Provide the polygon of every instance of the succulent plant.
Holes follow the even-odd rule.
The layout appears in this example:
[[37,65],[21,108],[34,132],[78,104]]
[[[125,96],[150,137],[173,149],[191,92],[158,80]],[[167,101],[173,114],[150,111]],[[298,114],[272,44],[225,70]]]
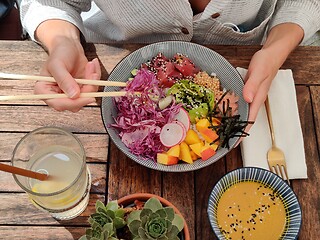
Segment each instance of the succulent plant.
[[133,240],[179,240],[178,234],[182,230],[184,226],[184,222],[181,216],[177,214],[175,214],[173,208],[169,207],[163,207],[159,200],[156,198],[150,198],[145,204],[142,210],[137,210],[130,213],[127,220],[128,225],[129,229],[133,236]]
[[90,216],[89,221],[91,228],[87,229],[85,235],[80,238],[80,240],[118,240],[116,233],[117,229],[123,228],[126,224],[124,217],[125,212],[124,209],[119,207],[117,201],[111,201],[105,206],[102,202],[98,200],[95,206],[96,212]]

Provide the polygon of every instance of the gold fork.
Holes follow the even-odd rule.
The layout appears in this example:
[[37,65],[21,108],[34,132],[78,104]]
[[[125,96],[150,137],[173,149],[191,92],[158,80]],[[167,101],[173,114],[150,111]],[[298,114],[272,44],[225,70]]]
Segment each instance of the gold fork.
[[288,184],[290,185],[289,177],[288,176],[285,158],[283,151],[276,146],[275,140],[274,131],[271,114],[268,97],[266,98],[265,105],[271,136],[272,146],[268,151],[267,154],[267,159],[270,171],[271,171],[282,177],[283,179],[287,180]]

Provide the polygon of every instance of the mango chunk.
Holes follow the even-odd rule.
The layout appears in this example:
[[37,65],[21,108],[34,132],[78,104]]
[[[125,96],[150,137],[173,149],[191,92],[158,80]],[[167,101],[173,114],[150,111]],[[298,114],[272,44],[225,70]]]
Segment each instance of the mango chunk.
[[180,159],[185,162],[190,163],[190,164],[193,163],[193,162],[190,151],[189,147],[186,142],[182,142],[181,144],[180,142],[180,154],[179,159]]
[[188,145],[189,145],[201,142],[201,140],[197,132],[192,129],[189,129],[187,132],[186,136],[184,140]]

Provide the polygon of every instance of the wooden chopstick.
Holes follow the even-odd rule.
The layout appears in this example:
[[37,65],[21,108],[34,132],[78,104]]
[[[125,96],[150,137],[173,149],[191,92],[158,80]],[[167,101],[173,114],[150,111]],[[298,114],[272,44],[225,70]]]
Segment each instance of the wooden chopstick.
[[[0,96],[0,101],[20,100],[40,100],[49,99],[64,98],[68,98],[68,96],[67,95],[62,93],[63,94],[45,94],[25,95],[12,95]],[[120,91],[118,92],[96,92],[80,93],[80,96],[78,96],[82,98],[99,97],[113,97],[124,96],[126,95],[126,91]]]
[[[0,72],[0,78],[4,79],[23,80],[43,81],[50,82],[56,82],[54,78],[53,77],[41,76],[30,75],[14,74]],[[81,79],[75,79],[76,82],[80,84],[90,85],[105,86],[112,86],[125,87],[126,85],[126,83],[125,82],[105,81],[101,80]]]

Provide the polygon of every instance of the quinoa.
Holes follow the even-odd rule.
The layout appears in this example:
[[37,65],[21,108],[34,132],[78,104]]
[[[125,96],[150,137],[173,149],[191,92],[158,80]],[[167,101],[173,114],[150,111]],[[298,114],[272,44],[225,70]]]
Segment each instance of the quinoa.
[[195,83],[205,87],[213,91],[215,96],[215,98],[216,100],[220,98],[222,96],[223,92],[221,89],[220,80],[215,76],[210,76],[207,72],[201,71],[195,75],[193,80]]

